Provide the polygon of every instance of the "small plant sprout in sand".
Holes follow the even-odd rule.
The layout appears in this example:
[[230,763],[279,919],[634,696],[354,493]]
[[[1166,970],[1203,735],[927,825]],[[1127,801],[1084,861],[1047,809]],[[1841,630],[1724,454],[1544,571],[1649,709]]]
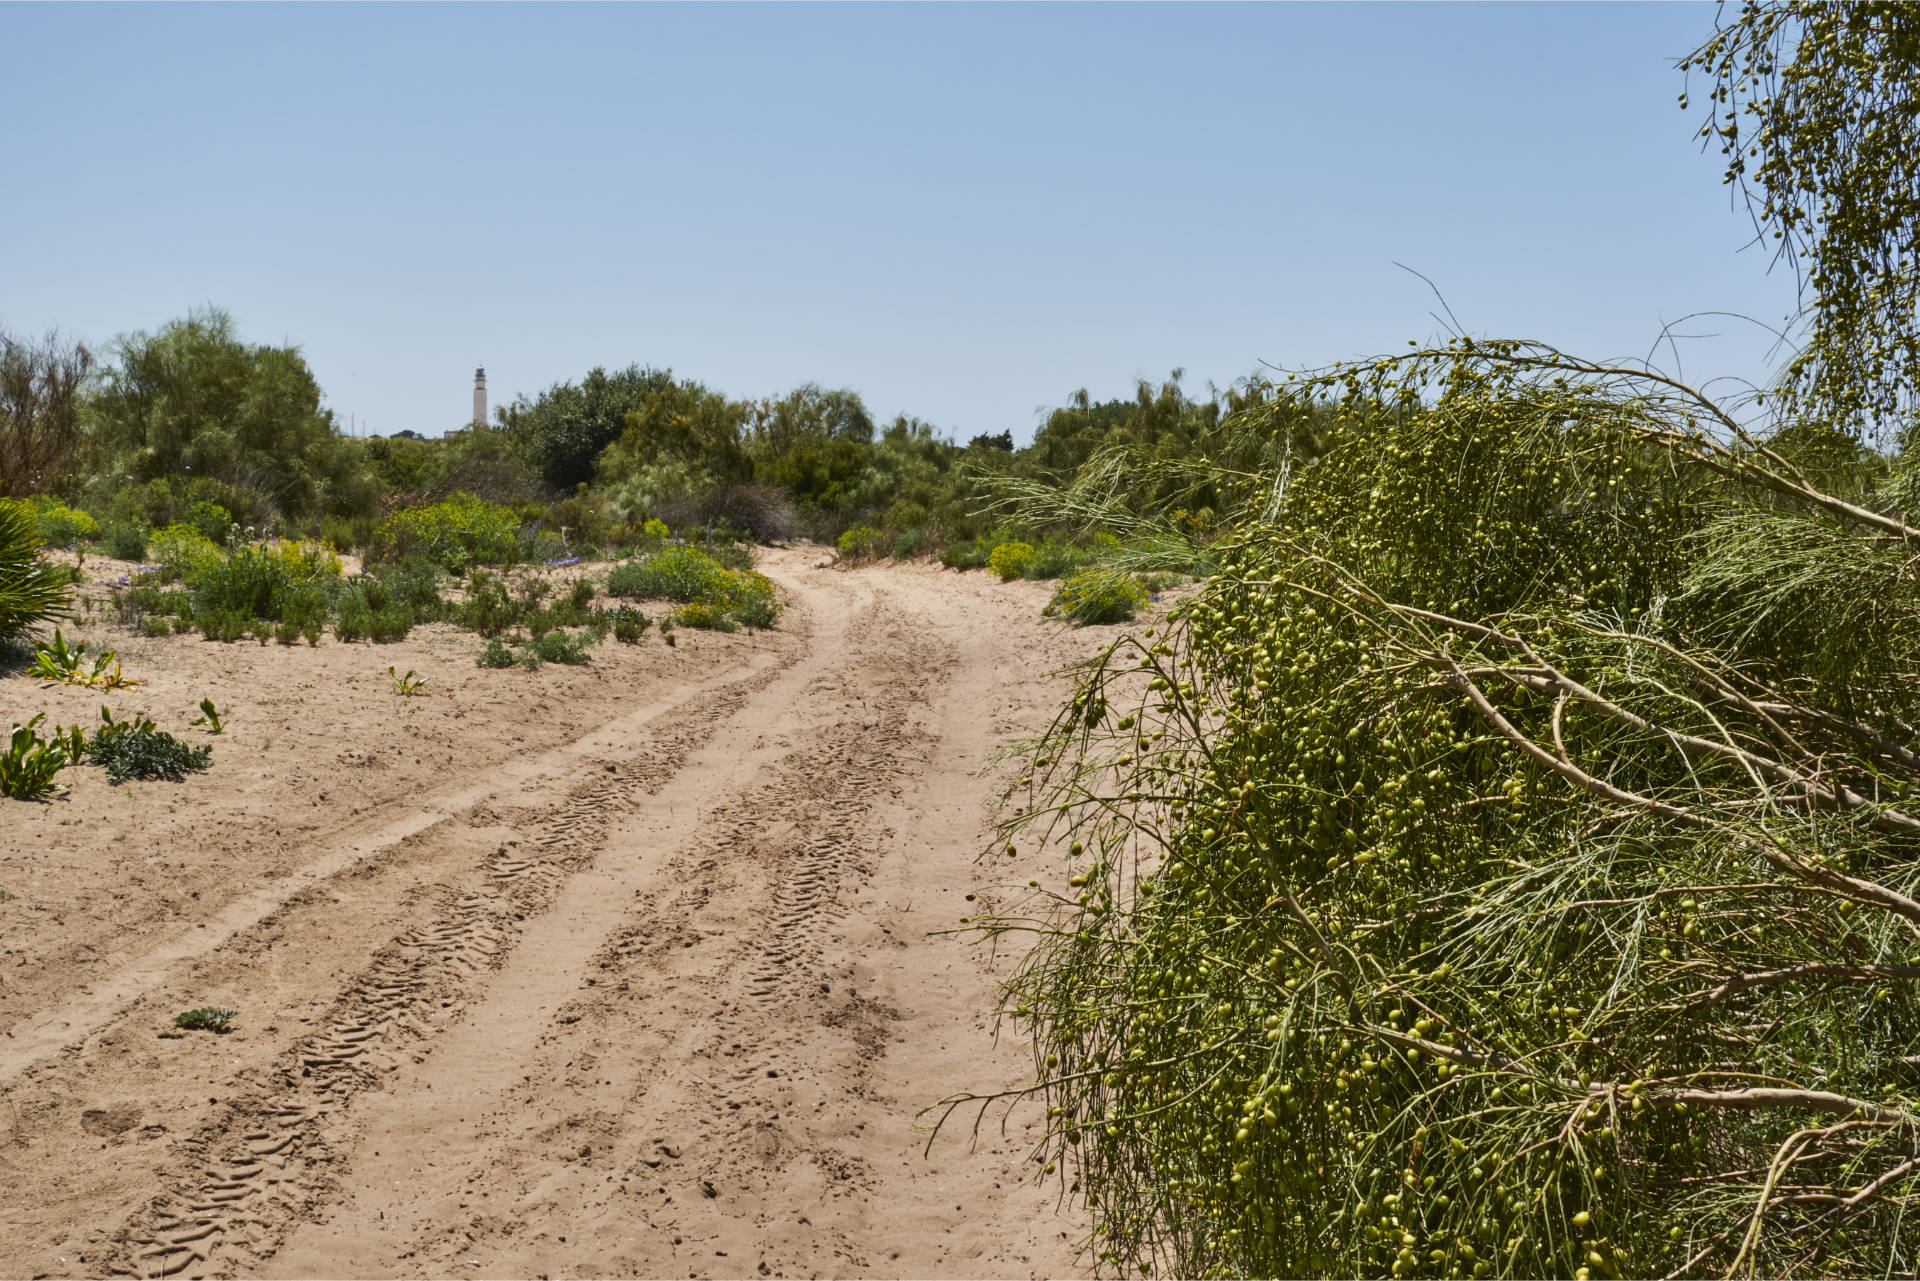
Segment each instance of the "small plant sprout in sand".
[[202,714],[189,723],[194,726],[205,726],[209,734],[218,735],[223,731],[223,720],[212,699],[208,697],[201,700],[199,704]]
[[235,1014],[235,1010],[208,1006],[196,1008],[176,1015],[173,1021],[176,1027],[189,1031],[200,1030],[224,1033]]
[[426,693],[427,678],[416,676],[412,668],[403,674],[398,673],[395,667],[389,666],[389,672],[395,692],[403,696],[416,696]]

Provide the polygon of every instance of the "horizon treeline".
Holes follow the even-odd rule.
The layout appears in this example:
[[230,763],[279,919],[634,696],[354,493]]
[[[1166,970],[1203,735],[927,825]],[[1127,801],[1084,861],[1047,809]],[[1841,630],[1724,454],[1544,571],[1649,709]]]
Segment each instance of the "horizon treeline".
[[[318,536],[344,549],[364,548],[392,512],[466,493],[515,506],[527,520],[597,541],[653,518],[675,526],[725,526],[765,541],[801,536],[828,539],[865,525],[926,550],[983,533],[997,485],[1066,486],[1094,456],[1115,449],[1147,459],[1201,456],[1223,439],[1222,423],[1238,411],[1273,400],[1274,385],[1258,375],[1200,397],[1187,393],[1178,368],[1158,384],[1141,379],[1128,395],[1099,400],[1081,389],[1044,417],[1030,445],[1015,447],[1011,431],[977,434],[963,444],[911,414],[878,422],[857,391],[809,382],[781,396],[749,400],[638,361],[618,371],[598,367],[497,408],[494,423],[428,438],[409,431],[389,436],[348,437],[324,404],[320,384],[298,347],[248,343],[229,314],[212,307],[114,341],[101,352],[55,333],[37,339],[0,332],[0,497],[57,499],[104,527],[153,530],[191,518],[198,504],[211,504],[243,528]],[[1157,502],[1175,497],[1188,524],[1205,531],[1221,513],[1223,496],[1210,481],[1191,493],[1142,495]]]

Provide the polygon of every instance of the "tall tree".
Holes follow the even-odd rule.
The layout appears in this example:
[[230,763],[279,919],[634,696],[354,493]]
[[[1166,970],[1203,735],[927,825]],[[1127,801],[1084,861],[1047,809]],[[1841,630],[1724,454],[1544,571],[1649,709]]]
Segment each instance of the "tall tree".
[[137,333],[119,339],[87,408],[90,427],[112,477],[142,482],[174,477],[205,478],[254,494],[265,507],[299,518],[326,512],[359,512],[372,505],[376,484],[360,451],[337,431],[331,412],[323,408],[318,385],[298,348],[248,344],[239,338],[229,314],[209,308],[169,323],[153,334]]
[[21,340],[0,331],[0,496],[17,496],[53,490],[69,491],[76,485],[85,440],[81,429],[81,402],[94,362],[87,347],[50,334],[38,342]]

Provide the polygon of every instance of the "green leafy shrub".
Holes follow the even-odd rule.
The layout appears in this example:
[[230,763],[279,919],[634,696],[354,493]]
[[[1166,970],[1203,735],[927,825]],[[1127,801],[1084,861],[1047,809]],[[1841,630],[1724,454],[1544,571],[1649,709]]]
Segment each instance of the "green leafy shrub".
[[1132,620],[1136,611],[1147,603],[1148,593],[1136,580],[1123,572],[1100,568],[1088,568],[1072,573],[1063,579],[1048,607],[1048,611],[1071,619],[1081,626],[1109,624]]
[[575,611],[585,611],[591,604],[597,591],[590,580],[583,578],[574,581],[570,589],[570,603]]
[[487,644],[476,658],[476,665],[483,668],[500,669],[512,667],[517,662],[513,653],[497,636],[489,637]]
[[401,561],[415,557],[428,559],[452,574],[464,574],[469,566],[506,564],[520,558],[520,523],[511,509],[463,491],[447,501],[398,511],[381,526],[374,537],[373,554],[378,560]]
[[404,604],[393,602],[384,608],[369,614],[367,631],[370,638],[376,644],[394,643],[405,639],[414,623],[412,610]]
[[876,557],[881,546],[882,532],[865,525],[856,525],[841,533],[836,543],[841,557],[851,562],[858,562]]
[[213,1007],[200,1007],[176,1015],[173,1021],[176,1027],[186,1030],[203,1030],[219,1033],[225,1032],[231,1020],[236,1014],[236,1010]]
[[172,621],[166,617],[149,616],[141,619],[138,625],[139,634],[148,638],[158,638],[173,635]]
[[1012,541],[999,544],[993,548],[987,559],[988,566],[1005,582],[1022,577],[1035,557],[1035,549],[1032,544],[1022,541]]
[[907,529],[899,532],[894,538],[892,548],[892,558],[898,560],[910,559],[923,553],[927,546],[927,537],[925,531],[920,529]]
[[100,529],[94,517],[84,511],[72,508],[52,498],[42,497],[34,500],[36,531],[41,542],[49,546],[68,548],[97,537]]
[[146,559],[148,541],[151,531],[146,525],[121,521],[116,521],[105,526],[101,540],[103,552],[109,557],[126,561],[140,562]]
[[334,622],[336,639],[343,643],[352,643],[367,639],[371,633],[372,613],[362,599],[355,597],[344,601]]
[[208,542],[217,546],[225,546],[229,541],[235,522],[232,512],[222,505],[209,501],[198,501],[189,507],[181,523],[198,532]]
[[591,631],[573,634],[557,629],[546,632],[535,639],[530,647],[541,661],[570,665],[583,665],[590,662],[590,650],[599,638]]
[[682,606],[673,613],[673,620],[677,625],[697,629],[731,633],[738,631],[738,626],[726,611],[716,606],[700,602],[694,602]]
[[452,613],[460,626],[488,637],[497,635],[520,620],[526,612],[522,604],[511,595],[504,581],[496,575],[477,570],[469,580],[466,596]]
[[103,724],[87,742],[87,755],[92,762],[104,766],[111,781],[119,783],[134,779],[158,779],[180,782],[188,772],[205,770],[210,763],[211,745],[191,746],[157,728],[150,719],[141,716],[129,721],[114,721],[107,709],[102,708]]
[[191,580],[202,566],[220,560],[220,548],[195,527],[183,524],[172,524],[155,531],[148,541],[148,556],[153,563],[159,566],[162,577],[168,580]]
[[66,614],[70,608],[72,583],[64,567],[41,560],[37,524],[31,506],[21,501],[0,498],[0,644],[12,643],[32,628]]
[[628,606],[622,606],[599,615],[603,623],[611,625],[612,633],[617,641],[624,643],[635,643],[640,640],[651,621],[642,611]]
[[0,751],[0,794],[13,799],[28,800],[38,799],[58,790],[57,774],[76,759],[75,743],[80,737],[80,730],[63,733],[57,725],[51,739],[42,739],[36,731],[44,716],[37,715],[23,725],[13,725],[4,753]]
[[1053,580],[1061,577],[1084,563],[1087,554],[1068,544],[1047,540],[1035,547],[1020,571],[1020,576],[1030,580]]
[[729,571],[706,553],[692,548],[671,548],[647,559],[616,566],[609,575],[606,591],[609,596],[648,599],[665,599],[683,603],[716,599],[726,588]]

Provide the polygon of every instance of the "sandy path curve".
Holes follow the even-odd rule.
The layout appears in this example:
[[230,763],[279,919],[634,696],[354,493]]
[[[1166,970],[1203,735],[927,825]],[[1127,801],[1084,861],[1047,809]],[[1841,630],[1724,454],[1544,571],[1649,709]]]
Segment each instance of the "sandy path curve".
[[[150,1136],[132,1166],[111,1108],[88,1111],[80,1154],[42,1166],[30,1154],[60,1152],[58,1125],[15,1119],[14,1156],[0,1171],[0,1196],[53,1213],[24,1217],[0,1257],[9,1274],[220,1276],[1073,1276],[1077,1225],[1031,1177],[1032,1113],[981,1139],[943,1138],[927,1159],[915,1112],[953,1090],[1011,1085],[1031,1070],[1022,1047],[992,1040],[993,981],[978,950],[948,935],[980,881],[989,751],[1058,700],[1051,666],[1094,643],[1041,627],[1034,594],[917,566],[850,573],[820,569],[805,549],[772,554],[764,567],[791,599],[786,647],[706,680],[682,696],[612,717],[520,777],[459,788],[401,823],[409,858],[315,869],[321,887],[274,910],[229,910],[220,957],[249,957],[291,1017],[224,1063],[206,1062],[207,1106],[191,1131]],[[42,1046],[12,1048],[49,1119],[105,1089],[132,1090],[163,1061],[134,1053],[154,1011],[92,998],[70,1011],[101,1025],[48,1063]]]

